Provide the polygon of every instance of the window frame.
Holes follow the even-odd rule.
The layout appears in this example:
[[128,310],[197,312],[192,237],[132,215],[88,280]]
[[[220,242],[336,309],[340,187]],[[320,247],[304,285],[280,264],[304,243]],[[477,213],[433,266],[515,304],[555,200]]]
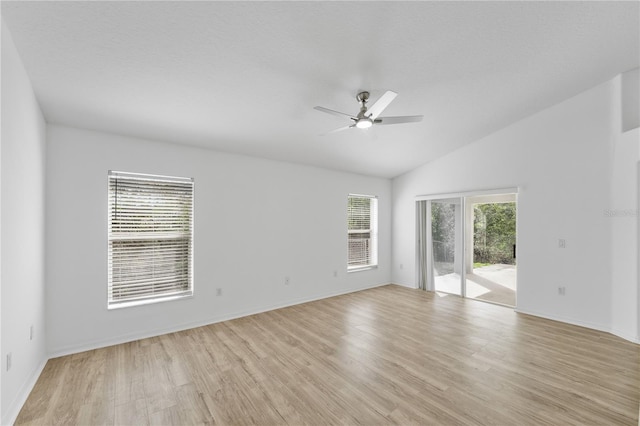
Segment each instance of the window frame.
[[[107,183],[108,204],[107,209],[107,267],[108,271],[107,294],[107,310],[158,303],[193,297],[194,291],[194,224],[195,184],[192,178],[125,172],[108,170]],[[129,220],[153,202],[139,194],[143,192],[144,182],[158,184],[157,193],[165,203],[162,207],[166,209],[168,204],[175,205],[175,201],[170,201],[166,189],[161,188],[162,183],[178,185],[184,188],[182,192],[178,191],[181,195],[188,195],[185,202],[180,202],[178,207],[173,207],[176,213],[184,214],[184,208],[189,213],[184,221],[178,221],[179,229],[170,231],[163,229],[151,231],[154,227],[145,222],[140,231],[114,231],[118,196],[124,197],[123,193],[117,190],[118,179],[132,186],[139,185],[135,206],[128,204]],[[114,254],[126,254],[126,248],[114,251],[114,242],[138,244],[138,249],[142,246],[144,261],[154,270],[141,278],[150,284],[139,285],[150,292],[142,293],[136,298],[114,298]],[[158,285],[151,282],[156,279],[155,270],[158,259],[165,266],[178,269],[177,264],[186,263],[186,278],[177,272],[173,276],[169,274],[169,278],[186,280],[186,289],[178,290],[180,284],[174,285],[176,291],[160,292],[154,296],[154,291],[158,291]],[[158,257],[157,250],[164,244],[170,246],[171,253],[179,257],[169,261]],[[177,240],[184,240],[187,248],[179,248],[180,243],[171,245]],[[116,182],[116,190],[112,188],[112,182]],[[121,282],[119,286],[126,286],[127,282]],[[175,225],[175,215],[170,220]],[[150,185],[145,190],[149,192]],[[152,216],[152,219],[160,219]]]
[[[377,195],[358,194],[349,193],[347,199],[347,272],[356,272],[378,268],[378,199]],[[370,200],[369,214],[368,218],[369,222],[369,228],[365,229],[350,229],[350,225],[352,221],[351,215],[350,202],[351,198],[364,198]],[[369,233],[369,249],[370,253],[368,254],[369,262],[364,264],[353,264],[350,242],[352,234],[366,234]]]

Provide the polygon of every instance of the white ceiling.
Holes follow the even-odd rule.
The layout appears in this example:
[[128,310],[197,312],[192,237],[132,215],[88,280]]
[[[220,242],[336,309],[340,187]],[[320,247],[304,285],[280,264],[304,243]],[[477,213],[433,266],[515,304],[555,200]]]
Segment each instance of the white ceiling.
[[[80,127],[385,177],[397,176],[639,65],[639,2],[156,2],[2,2],[2,17],[14,38],[47,121]],[[361,88],[371,91],[372,102],[388,89],[400,93],[383,115],[426,115],[423,122],[349,131],[322,137],[318,134],[349,123],[312,109],[315,104],[354,114],[359,110],[354,96]]]

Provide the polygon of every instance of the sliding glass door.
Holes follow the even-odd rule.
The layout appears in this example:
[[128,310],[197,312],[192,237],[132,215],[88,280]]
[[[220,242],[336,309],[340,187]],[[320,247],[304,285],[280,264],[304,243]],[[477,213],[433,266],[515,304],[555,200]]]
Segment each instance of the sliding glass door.
[[431,200],[431,242],[433,287],[435,291],[453,294],[462,295],[462,237],[463,233],[462,214],[462,198],[452,198],[452,199]]
[[503,194],[473,197],[468,197],[466,201],[466,221],[469,230],[466,240],[466,297],[477,299],[510,306],[516,305],[516,201],[515,194]]
[[441,197],[426,197],[416,203],[418,287],[426,290],[435,291],[442,295],[451,294],[511,306],[516,306],[516,192],[488,193]]

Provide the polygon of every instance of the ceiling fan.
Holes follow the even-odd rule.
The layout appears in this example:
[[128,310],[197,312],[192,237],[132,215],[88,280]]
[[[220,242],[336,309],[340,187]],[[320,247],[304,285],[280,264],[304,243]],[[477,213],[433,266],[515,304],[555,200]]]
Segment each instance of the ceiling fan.
[[398,94],[392,91],[387,91],[368,109],[366,104],[370,94],[366,91],[362,91],[357,94],[356,99],[361,105],[359,113],[354,116],[350,114],[340,112],[319,106],[314,107],[316,110],[340,117],[349,117],[353,122],[351,125],[335,129],[322,135],[326,135],[353,128],[364,129],[370,128],[374,125],[383,125],[419,122],[423,119],[423,115],[409,116],[379,117],[379,115],[384,111]]

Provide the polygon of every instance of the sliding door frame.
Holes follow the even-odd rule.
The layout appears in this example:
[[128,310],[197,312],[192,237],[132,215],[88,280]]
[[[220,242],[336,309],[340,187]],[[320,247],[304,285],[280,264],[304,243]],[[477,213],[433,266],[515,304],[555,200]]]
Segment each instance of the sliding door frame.
[[[421,195],[415,197],[416,209],[416,225],[421,220],[419,216],[421,210],[419,203],[426,202],[426,207],[425,211],[426,217],[426,235],[420,235],[421,227],[416,226],[416,240],[418,244],[424,244],[423,239],[426,238],[426,254],[433,259],[433,250],[431,230],[432,225],[431,210],[431,201],[456,198],[460,199],[461,213],[461,235],[462,254],[460,274],[461,284],[461,293],[460,297],[467,298],[466,293],[466,259],[467,253],[466,222],[465,217],[467,198],[485,195],[494,195],[515,194],[517,202],[519,191],[518,187],[469,191],[462,192]],[[416,248],[416,288],[421,288],[420,279],[426,279],[426,291],[435,291],[435,286],[433,270],[433,265],[422,272],[420,254],[424,250]],[[516,224],[520,223],[516,217]],[[420,275],[426,272],[426,276]],[[518,234],[516,229],[516,239]]]
[[504,188],[487,190],[467,191],[450,193],[446,193],[423,195],[419,195],[415,197],[415,201],[435,200],[449,198],[468,197],[484,195],[491,195],[514,194],[519,194],[519,187],[512,187],[510,188]]

